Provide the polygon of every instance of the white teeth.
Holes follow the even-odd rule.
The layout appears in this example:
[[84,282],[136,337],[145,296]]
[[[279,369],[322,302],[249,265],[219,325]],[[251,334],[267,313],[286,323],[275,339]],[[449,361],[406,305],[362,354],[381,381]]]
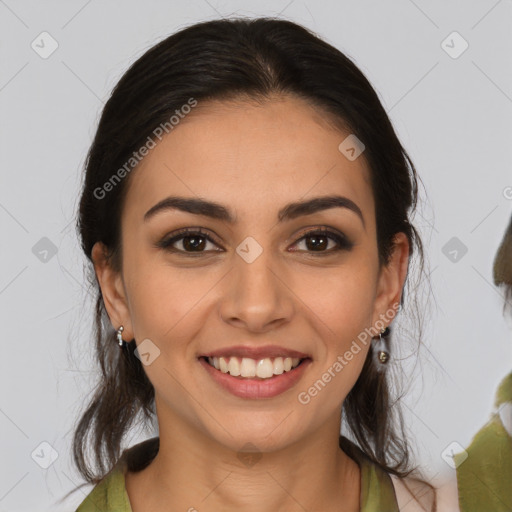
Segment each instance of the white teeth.
[[240,364],[238,360],[238,358],[233,357],[229,359],[228,368],[229,373],[233,376],[240,376]]
[[284,372],[287,372],[299,365],[300,358],[281,357],[256,360],[249,358],[227,357],[208,357],[209,364],[224,373],[228,373],[233,376],[239,376],[247,378],[251,378],[258,377],[264,379],[273,377],[275,375],[280,375]]
[[273,376],[273,365],[271,359],[267,358],[262,360],[261,360],[257,363],[256,370],[256,376],[260,378],[269,378]]
[[273,373],[277,375],[283,374],[284,370],[283,357],[277,357],[274,361],[273,369]]
[[256,375],[256,364],[255,360],[246,358],[243,358],[242,361],[240,368],[240,375],[243,377],[255,377]]
[[[221,372],[226,373],[228,372],[228,364],[225,359],[226,358],[221,357],[219,360],[219,366],[218,366],[214,364],[213,366],[221,371]],[[210,357],[209,359],[211,359]],[[219,367],[220,365],[220,368]]]

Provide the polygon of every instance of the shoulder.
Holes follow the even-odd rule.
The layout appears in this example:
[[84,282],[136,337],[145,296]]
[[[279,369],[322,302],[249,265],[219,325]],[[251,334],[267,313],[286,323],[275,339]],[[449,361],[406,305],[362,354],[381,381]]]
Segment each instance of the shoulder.
[[486,508],[493,511],[504,510],[512,510],[512,487],[510,483],[512,476],[512,403],[506,400],[510,398],[511,386],[512,382],[509,375],[498,390],[496,404],[497,410],[492,414],[491,418],[475,435],[466,450],[456,455],[458,488],[460,505],[463,510],[478,510]]
[[384,511],[389,512],[410,512],[430,510],[436,510],[427,508],[418,508],[414,506],[414,500],[410,492],[406,489],[411,486],[413,494],[419,492],[419,483],[413,482],[404,484],[405,479],[401,479],[394,477],[373,461],[353,442],[344,437],[340,437],[340,445],[345,452],[358,463],[361,471],[361,492],[360,496],[361,506],[360,510],[366,512]]
[[495,405],[502,424],[508,435],[512,437],[512,372],[504,378],[500,384],[495,399]]
[[125,476],[127,471],[137,471],[141,470],[148,465],[157,453],[159,446],[159,438],[155,437],[144,441],[135,445],[128,449],[124,450],[119,460],[109,473],[98,483],[95,486],[75,512],[97,512],[101,510],[103,512],[131,512],[131,507],[125,484]]
[[435,488],[427,482],[411,476],[403,478],[400,478],[394,475],[390,475],[393,484],[398,505],[400,512],[435,512],[437,509],[437,501]]
[[131,508],[125,490],[123,467],[118,464],[115,468],[104,477],[91,491],[77,509],[76,512],[93,512],[102,511],[131,512]]

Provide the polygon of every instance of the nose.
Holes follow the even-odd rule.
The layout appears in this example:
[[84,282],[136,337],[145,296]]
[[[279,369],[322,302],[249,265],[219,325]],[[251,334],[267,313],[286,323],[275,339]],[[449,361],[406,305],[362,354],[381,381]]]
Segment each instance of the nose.
[[272,258],[271,251],[264,250],[260,255],[250,263],[235,253],[233,259],[233,269],[228,274],[220,307],[221,318],[226,322],[243,329],[254,332],[263,332],[274,329],[283,324],[290,322],[294,313],[294,294],[287,279],[287,275]]

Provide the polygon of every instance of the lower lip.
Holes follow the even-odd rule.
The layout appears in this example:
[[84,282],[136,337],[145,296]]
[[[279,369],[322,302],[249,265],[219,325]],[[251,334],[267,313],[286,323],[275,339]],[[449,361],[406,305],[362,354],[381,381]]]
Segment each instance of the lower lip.
[[199,361],[215,381],[228,391],[237,397],[254,399],[269,398],[275,397],[293,387],[302,376],[311,362],[311,359],[306,359],[294,369],[280,375],[276,375],[270,378],[265,379],[253,378],[241,378],[232,376],[228,373],[224,373],[216,369],[203,359],[199,357]]

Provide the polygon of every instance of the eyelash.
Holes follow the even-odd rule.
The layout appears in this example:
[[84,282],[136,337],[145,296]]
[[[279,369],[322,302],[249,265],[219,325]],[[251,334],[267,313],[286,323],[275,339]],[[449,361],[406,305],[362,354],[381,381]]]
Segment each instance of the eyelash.
[[[174,243],[185,238],[199,236],[206,239],[215,245],[219,245],[205,232],[201,228],[195,229],[185,228],[178,231],[169,238],[163,239],[156,244],[157,247],[168,251],[174,253],[190,255],[194,257],[212,251],[186,251],[172,247]],[[304,251],[298,250],[292,252],[306,252],[310,254],[321,256],[336,253],[343,250],[350,251],[354,244],[345,237],[345,236],[325,228],[318,228],[303,233],[297,241],[292,245],[295,245],[299,242],[308,237],[316,235],[322,235],[336,242],[338,245],[337,247],[322,251]]]

